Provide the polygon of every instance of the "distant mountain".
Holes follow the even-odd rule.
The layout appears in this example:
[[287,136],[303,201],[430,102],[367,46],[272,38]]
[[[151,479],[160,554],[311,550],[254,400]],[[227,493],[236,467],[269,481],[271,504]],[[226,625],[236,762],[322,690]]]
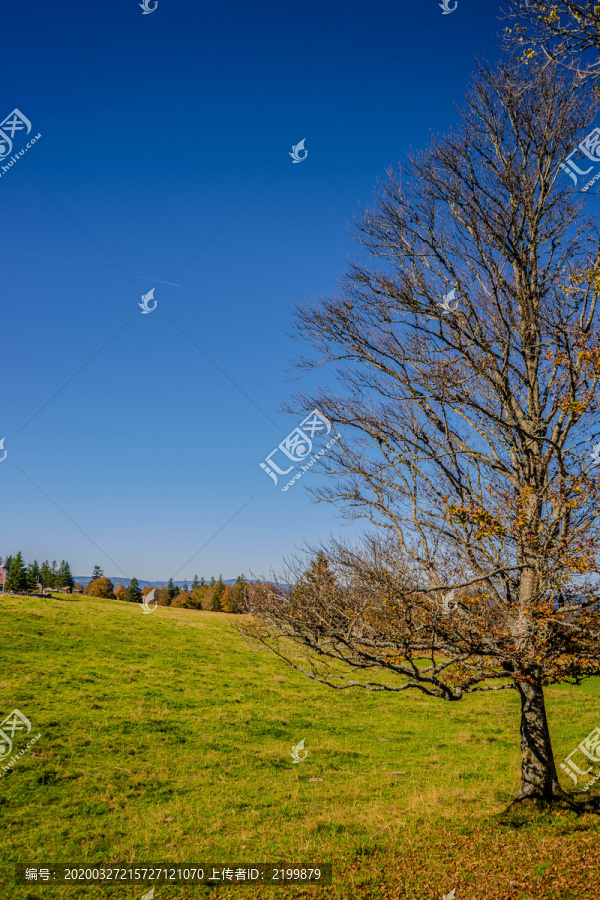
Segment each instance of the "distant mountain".
[[[124,587],[128,587],[130,583],[131,579],[122,577],[112,576],[104,576],[109,577],[115,587],[121,581]],[[167,586],[168,580],[151,582],[137,579],[141,589],[145,586],[156,587],[160,587],[163,582]],[[85,587],[92,581],[91,576],[85,576],[73,575],[74,581],[81,584]],[[224,585],[234,585],[237,579],[223,580]],[[184,583],[183,581],[174,581],[174,585],[182,588]],[[191,589],[192,580],[187,582],[189,588]]]

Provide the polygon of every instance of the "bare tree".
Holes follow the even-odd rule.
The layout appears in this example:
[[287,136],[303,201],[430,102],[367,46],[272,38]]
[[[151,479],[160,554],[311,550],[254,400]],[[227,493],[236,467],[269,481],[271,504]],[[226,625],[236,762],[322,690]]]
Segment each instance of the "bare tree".
[[513,22],[506,32],[507,39],[521,49],[524,61],[540,56],[550,62],[562,65],[575,73],[580,81],[596,81],[600,75],[600,4],[570,0],[506,0],[507,17]]
[[334,543],[304,571],[291,572],[289,591],[259,585],[248,590],[249,632],[310,677],[337,688],[353,687],[400,692],[413,689],[451,702],[480,691],[516,690],[521,702],[522,779],[519,800],[552,801],[565,796],[558,782],[544,704],[544,686],[566,680],[574,684],[600,672],[600,611],[593,580],[597,571],[599,486],[590,449],[596,427],[600,349],[597,337],[598,233],[558,166],[594,109],[574,97],[567,75],[549,67],[530,70],[528,84],[515,63],[493,71],[480,64],[458,129],[410,160],[405,181],[391,169],[356,231],[367,260],[351,264],[339,294],[298,310],[297,332],[314,350],[298,362],[302,372],[324,367],[336,374],[332,386],[292,401],[294,411],[318,408],[340,429],[341,437],[326,460],[327,484],[314,490],[317,499],[339,504],[348,516],[369,520],[372,533],[359,548]]

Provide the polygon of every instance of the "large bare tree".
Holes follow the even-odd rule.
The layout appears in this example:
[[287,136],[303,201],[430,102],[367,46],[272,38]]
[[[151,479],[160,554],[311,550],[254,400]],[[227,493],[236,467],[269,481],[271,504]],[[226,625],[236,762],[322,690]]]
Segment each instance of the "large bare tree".
[[350,265],[338,294],[298,309],[297,334],[313,348],[299,363],[301,370],[330,372],[330,386],[293,400],[290,410],[320,409],[342,435],[326,459],[327,483],[315,490],[317,499],[340,504],[348,516],[369,520],[369,533],[358,547],[335,543],[292,576],[289,591],[258,584],[248,592],[249,632],[310,677],[337,688],[355,687],[400,692],[412,689],[452,702],[470,693],[505,690],[518,691],[521,708],[522,782],[518,801],[550,802],[565,796],[558,781],[544,704],[544,686],[566,680],[574,684],[600,672],[600,611],[594,584],[597,569],[599,486],[591,450],[597,425],[600,348],[597,336],[598,232],[559,165],[595,112],[571,91],[570,75],[553,67],[523,69],[512,63],[495,70],[480,64],[456,132],[436,139],[398,172],[390,170],[356,229],[365,258]]

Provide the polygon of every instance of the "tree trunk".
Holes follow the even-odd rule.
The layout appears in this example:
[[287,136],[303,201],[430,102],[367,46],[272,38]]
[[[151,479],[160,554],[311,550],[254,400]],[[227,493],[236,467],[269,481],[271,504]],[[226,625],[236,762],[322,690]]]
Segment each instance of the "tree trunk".
[[560,786],[558,781],[547,721],[543,690],[540,682],[516,682],[521,701],[521,725],[520,729],[522,757],[521,786],[517,802],[532,801],[550,804],[567,796]]

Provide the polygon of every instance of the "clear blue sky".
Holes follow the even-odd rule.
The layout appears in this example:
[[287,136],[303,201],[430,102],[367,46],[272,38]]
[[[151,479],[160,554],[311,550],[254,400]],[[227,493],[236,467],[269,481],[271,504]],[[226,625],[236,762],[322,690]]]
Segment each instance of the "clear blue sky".
[[[0,556],[22,550],[26,559],[68,558],[76,574],[87,575],[96,562],[108,573],[149,580],[267,573],[297,546],[348,530],[333,507],[312,503],[305,486],[315,479],[309,474],[283,494],[258,465],[298,423],[276,409],[295,389],[289,361],[299,348],[288,335],[294,304],[334,289],[347,260],[359,252],[347,229],[386,168],[454,124],[477,55],[497,58],[498,3],[492,0],[459,0],[456,12],[444,16],[437,0],[330,3],[200,3],[195,0],[159,0],[156,11],[144,16],[137,0],[9,2],[2,9],[2,120],[16,107],[33,123],[30,137],[15,136],[13,155],[37,132],[43,136],[0,177],[3,399],[0,432],[8,456],[0,465],[1,504]],[[137,304],[154,287],[157,310],[144,316]],[[288,151],[303,138],[308,158],[294,165]]]

